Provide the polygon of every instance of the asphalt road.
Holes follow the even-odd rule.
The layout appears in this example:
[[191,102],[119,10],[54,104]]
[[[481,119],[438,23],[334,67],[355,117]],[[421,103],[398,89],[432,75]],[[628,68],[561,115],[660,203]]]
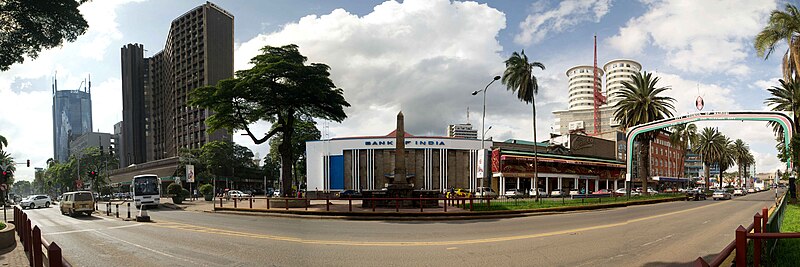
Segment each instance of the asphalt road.
[[59,243],[69,261],[77,266],[414,266],[663,266],[688,265],[700,255],[709,260],[733,239],[734,229],[741,224],[746,226],[751,223],[753,214],[774,201],[774,192],[764,192],[722,201],[676,202],[593,211],[508,219],[424,222],[392,221],[349,221],[322,219],[303,219],[219,214],[161,209],[150,211],[153,223],[123,221],[96,213],[90,217],[71,218],[60,214],[56,207],[26,211],[35,224],[40,225],[46,239]]

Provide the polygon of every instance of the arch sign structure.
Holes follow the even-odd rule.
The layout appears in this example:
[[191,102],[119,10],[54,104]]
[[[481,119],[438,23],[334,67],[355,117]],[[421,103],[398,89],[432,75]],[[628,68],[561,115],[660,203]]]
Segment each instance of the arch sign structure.
[[[794,123],[790,117],[784,113],[773,111],[732,111],[730,112],[701,112],[678,117],[664,119],[644,124],[634,126],[627,131],[626,138],[627,138],[626,181],[631,181],[633,152],[635,138],[640,134],[677,125],[700,121],[731,121],[735,120],[746,121],[770,121],[775,122],[782,126],[784,133],[784,140],[786,147],[785,151],[789,151],[789,146],[793,131]],[[792,160],[787,160],[787,168],[792,171]]]

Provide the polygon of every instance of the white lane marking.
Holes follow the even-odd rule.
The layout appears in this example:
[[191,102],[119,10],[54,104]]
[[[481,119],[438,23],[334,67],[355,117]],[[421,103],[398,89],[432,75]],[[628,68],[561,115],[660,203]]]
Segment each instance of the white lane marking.
[[137,224],[125,225],[121,226],[109,227],[102,229],[94,229],[96,228],[87,229],[75,230],[58,232],[44,233],[41,235],[57,235],[75,233],[103,230],[114,229],[124,228],[140,226],[144,224],[138,223]]
[[673,236],[675,234],[670,234],[672,235],[669,235],[665,237],[649,242],[642,245],[640,246],[643,247],[644,247],[655,243],[669,238]]
[[163,252],[158,250],[153,249],[140,245],[121,239],[115,237],[98,231],[94,231],[97,233],[101,235],[103,235],[107,237],[142,249],[155,253],[165,256],[184,261],[191,263],[194,265],[200,265],[200,264],[189,259],[184,258],[169,254]]

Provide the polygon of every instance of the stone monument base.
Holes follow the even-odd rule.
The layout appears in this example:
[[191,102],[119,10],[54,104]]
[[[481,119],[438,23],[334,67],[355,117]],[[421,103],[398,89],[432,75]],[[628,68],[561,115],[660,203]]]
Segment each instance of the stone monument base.
[[[420,208],[421,205],[424,208],[439,208],[439,200],[419,200],[419,198],[437,198],[441,195],[439,191],[431,190],[415,190],[409,185],[403,186],[391,185],[383,190],[369,190],[361,191],[364,199],[362,202],[362,208],[398,208]],[[379,198],[375,200],[367,200],[367,198]],[[402,200],[397,200],[394,198],[405,198]]]

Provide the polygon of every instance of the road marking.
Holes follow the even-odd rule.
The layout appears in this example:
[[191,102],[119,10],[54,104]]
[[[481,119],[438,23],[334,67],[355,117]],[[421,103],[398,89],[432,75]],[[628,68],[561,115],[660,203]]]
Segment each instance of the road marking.
[[103,235],[107,237],[136,247],[165,256],[184,261],[191,263],[194,265],[199,265],[199,263],[192,261],[192,260],[165,253],[161,251],[152,249],[147,247],[130,242],[98,231],[94,231],[97,233],[101,235]]
[[322,240],[306,239],[294,237],[240,232],[173,222],[163,221],[153,224],[146,224],[152,226],[166,228],[221,235],[281,241],[293,242],[305,244],[328,245],[371,246],[381,246],[386,247],[393,246],[446,246],[480,244],[520,240],[561,235],[617,227],[652,219],[678,214],[699,209],[727,203],[728,202],[719,202],[713,204],[667,213],[634,219],[624,222],[599,225],[543,233],[533,234],[476,239],[443,241],[356,241],[334,240]]
[[105,230],[114,229],[126,228],[130,227],[134,227],[144,225],[140,223],[136,223],[138,224],[125,225],[121,226],[109,227],[101,229],[94,229],[96,228],[87,229],[75,230],[58,232],[44,233],[41,235],[56,235],[67,234],[84,232],[93,231]]
[[446,250],[455,250],[459,248],[456,247],[450,247],[446,248]]
[[643,247],[644,247],[655,243],[669,238],[673,236],[675,234],[670,234],[672,235],[669,235],[665,237],[649,242],[642,245],[640,246]]

